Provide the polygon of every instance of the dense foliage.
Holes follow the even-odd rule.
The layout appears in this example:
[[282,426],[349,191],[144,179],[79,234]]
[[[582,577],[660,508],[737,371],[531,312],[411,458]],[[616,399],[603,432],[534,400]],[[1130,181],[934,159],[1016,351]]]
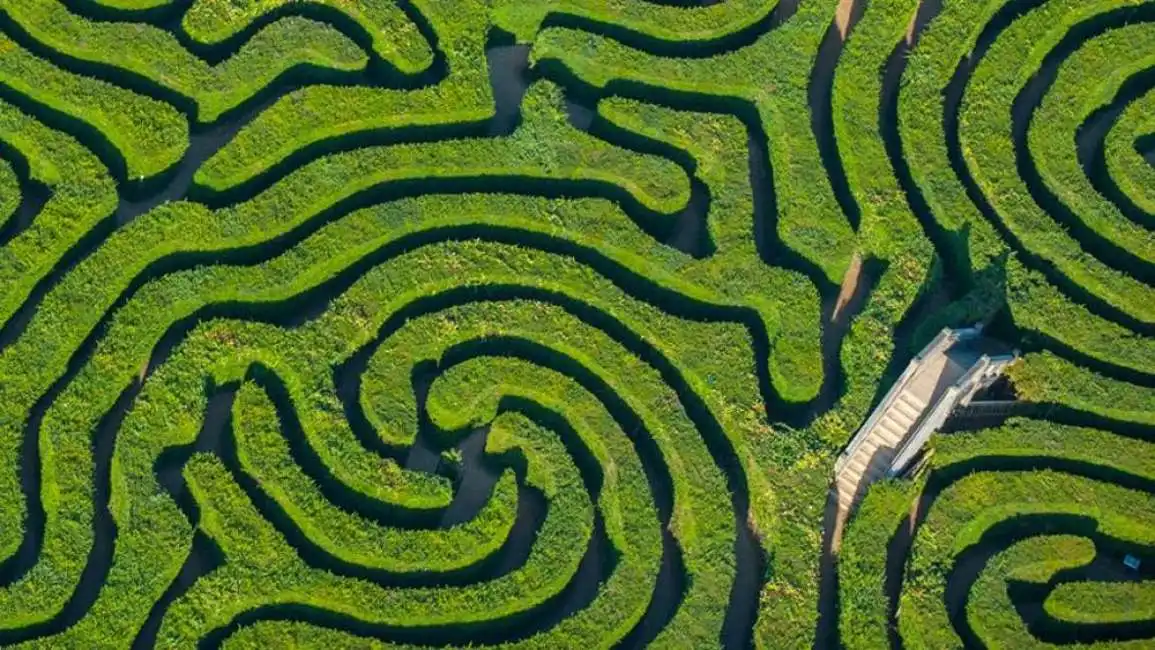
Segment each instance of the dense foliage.
[[[33,648],[223,647],[242,648],[755,648],[1149,647],[1155,637],[1155,116],[1155,3],[1150,0],[378,0],[0,0],[0,645]],[[1009,371],[994,428],[960,419],[934,440],[917,476],[877,482],[843,528],[828,494],[836,458],[915,352],[943,327],[976,324],[1023,356]]]

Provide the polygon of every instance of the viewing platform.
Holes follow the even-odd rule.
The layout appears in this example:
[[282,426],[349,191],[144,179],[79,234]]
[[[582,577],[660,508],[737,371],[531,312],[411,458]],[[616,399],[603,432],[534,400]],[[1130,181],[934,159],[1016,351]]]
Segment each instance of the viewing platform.
[[944,329],[913,359],[853,438],[836,463],[834,487],[837,493],[839,527],[844,523],[872,483],[882,478],[901,475],[909,468],[933,433],[938,430],[956,409],[968,405],[976,393],[993,383],[1016,357],[994,341],[983,337],[981,326],[962,329]]

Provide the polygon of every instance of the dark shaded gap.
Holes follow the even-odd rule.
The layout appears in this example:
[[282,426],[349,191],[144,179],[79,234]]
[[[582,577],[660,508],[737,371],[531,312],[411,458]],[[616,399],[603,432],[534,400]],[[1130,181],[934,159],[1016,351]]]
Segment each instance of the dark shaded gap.
[[1155,168],[1155,133],[1139,137],[1135,142],[1135,148],[1147,161],[1151,165]]
[[915,179],[905,156],[900,124],[899,107],[902,80],[906,72],[907,60],[925,30],[941,12],[943,0],[922,0],[914,19],[910,40],[898,42],[882,69],[883,78],[879,117],[880,134],[893,171],[911,209],[920,222],[924,232],[931,241],[944,265],[944,276],[952,285],[951,295],[956,295],[970,288],[972,282],[969,258],[956,241],[957,234],[946,231],[938,221]]
[[45,298],[76,266],[95,253],[109,236],[119,228],[162,204],[182,199],[188,191],[193,176],[200,165],[218,151],[266,107],[257,105],[248,114],[236,116],[232,121],[222,123],[205,131],[190,133],[189,146],[180,162],[168,172],[150,180],[164,185],[155,187],[155,193],[139,200],[121,193],[115,212],[84,233],[54,264],[53,268],[36,283],[20,306],[0,329],[0,350],[10,345],[22,335],[35,312]]
[[[1016,97],[1012,107],[1012,136],[1015,148],[1017,170],[1036,203],[1076,240],[1081,248],[1109,267],[1132,276],[1147,284],[1155,283],[1155,264],[1137,255],[1125,246],[1111,240],[1089,225],[1053,192],[1038,170],[1029,147],[1028,136],[1037,109],[1056,80],[1061,66],[1085,43],[1111,29],[1141,22],[1155,21],[1155,5],[1142,5],[1120,9],[1096,16],[1073,27],[1047,55],[1034,75]],[[1119,94],[1135,96],[1155,84],[1155,69],[1149,69],[1128,79]]]
[[[226,439],[230,437],[231,416],[237,388],[236,383],[218,387],[206,378],[205,389],[209,397],[201,430],[193,444],[166,449],[154,462],[154,471],[161,486],[167,491],[190,522],[198,522],[200,515],[199,506],[188,491],[181,472],[185,464],[194,453],[212,453],[223,458]],[[195,530],[188,555],[178,573],[163,594],[153,605],[144,623],[133,641],[132,650],[143,650],[154,647],[164,617],[172,603],[185,594],[198,579],[224,565],[226,559],[222,550],[212,539],[200,530]]]
[[832,20],[819,48],[809,79],[808,92],[811,129],[815,137],[822,162],[839,205],[854,231],[858,232],[861,222],[861,209],[851,191],[839,151],[839,146],[836,137],[833,116],[833,87],[837,66],[848,37],[864,13],[867,0],[843,0],[851,4],[844,35],[836,18]]
[[953,626],[967,647],[980,648],[984,646],[967,619],[965,611],[970,592],[992,558],[1022,540],[1043,535],[1072,534],[1090,539],[1096,546],[1096,556],[1089,564],[1060,571],[1044,585],[1014,581],[1009,586],[1011,601],[1029,633],[1045,643],[1065,644],[1148,638],[1153,634],[1152,622],[1093,625],[1067,623],[1050,617],[1043,609],[1043,602],[1058,584],[1079,581],[1129,581],[1155,574],[1151,568],[1135,573],[1122,568],[1122,557],[1128,553],[1148,559],[1154,549],[1111,537],[1098,530],[1098,523],[1091,517],[1059,514],[1025,515],[1001,522],[985,532],[979,543],[959,555],[947,578],[946,605]]
[[[11,645],[39,637],[57,634],[78,622],[94,603],[105,581],[112,563],[116,527],[109,508],[111,462],[116,433],[139,389],[139,382],[123,391],[114,407],[102,417],[93,435],[94,483],[93,542],[87,553],[87,558],[76,588],[62,608],[46,621],[12,630],[0,630],[0,644]],[[25,576],[37,561],[43,541],[45,523],[43,506],[39,499],[31,499],[36,506],[30,507],[26,531],[19,551],[5,561],[2,568],[5,587]],[[39,426],[43,417],[42,411],[33,430],[31,420],[25,438],[33,441],[22,448],[22,459],[32,449],[38,462]],[[39,484],[22,485],[26,494],[40,495]],[[41,477],[38,465],[36,471],[22,471],[22,478],[35,474],[37,480]]]
[[847,391],[847,379],[842,366],[841,353],[843,344],[853,325],[855,319],[867,305],[874,289],[888,268],[888,263],[874,257],[853,262],[839,296],[827,297],[822,300],[822,349],[824,369],[824,381],[817,398],[811,406],[811,417],[816,418],[832,408]]
[[1118,208],[1128,219],[1150,230],[1155,228],[1155,216],[1137,205],[1131,197],[1121,189],[1111,175],[1107,164],[1105,141],[1111,130],[1117,125],[1119,117],[1128,105],[1155,87],[1154,70],[1148,69],[1141,75],[1128,79],[1113,100],[1092,113],[1081,125],[1076,134],[1076,150],[1080,164],[1095,189]]
[[190,131],[188,148],[178,163],[171,169],[156,179],[151,191],[146,197],[134,198],[122,194],[114,218],[118,226],[122,226],[162,204],[182,200],[187,196],[193,184],[193,178],[203,163],[220,151],[246,126],[267,108],[277,101],[278,97],[267,97],[259,104],[251,106],[244,112],[205,128],[194,128]]
[[[672,479],[662,461],[661,452],[651,436],[639,434],[646,430],[639,418],[625,402],[599,378],[573,360],[545,351],[526,342],[511,340],[489,340],[459,347],[459,351],[451,351],[443,354],[441,367],[447,366],[473,356],[489,354],[522,358],[541,366],[549,367],[578,381],[585,389],[598,396],[622,429],[632,434],[631,439],[641,459],[660,519],[663,539],[663,552],[656,593],[643,618],[622,642],[621,647],[640,647],[653,639],[664,628],[675,612],[686,589],[685,570],[680,549],[670,532],[673,503]],[[360,393],[359,380],[365,364],[376,350],[377,343],[361,348],[352,358],[343,374],[358,378],[344,389],[345,394],[355,398]],[[394,316],[381,330],[375,340],[384,341],[405,322],[415,317],[409,314]],[[528,403],[519,403],[519,410],[527,413]],[[532,416],[535,421],[542,421],[539,413]],[[361,412],[355,419],[365,420]],[[366,420],[363,426],[372,431]],[[347,408],[353,402],[346,400]]]
[[209,574],[224,565],[225,559],[223,551],[210,537],[198,530],[194,534],[189,555],[178,574],[169,587],[151,609],[145,623],[135,637],[131,646],[132,650],[147,650],[155,647],[164,616],[175,601],[185,595],[197,580]]
[[521,123],[521,107],[523,99],[532,80],[529,67],[530,45],[496,45],[491,43],[486,52],[488,75],[494,99],[494,113],[485,136],[498,137],[512,134]]
[[0,215],[0,248],[6,247],[10,242],[26,230],[52,197],[53,191],[50,186],[32,177],[30,163],[19,149],[0,137],[0,160],[7,161],[11,166],[17,178],[20,194],[20,202],[15,212],[9,215]]
[[823,519],[823,530],[819,578],[818,615],[813,646],[814,650],[836,650],[841,647],[839,626],[840,595],[838,565],[838,556],[834,549],[835,541],[835,531],[839,507],[837,491],[832,488],[827,495]]

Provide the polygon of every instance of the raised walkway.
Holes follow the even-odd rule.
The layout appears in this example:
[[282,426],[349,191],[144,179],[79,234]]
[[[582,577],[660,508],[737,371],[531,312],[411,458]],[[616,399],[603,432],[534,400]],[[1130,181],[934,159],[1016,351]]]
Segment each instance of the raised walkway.
[[882,478],[899,475],[906,471],[934,432],[939,429],[956,408],[967,405],[976,393],[992,383],[1015,357],[984,337],[980,326],[963,329],[945,329],[916,356],[859,430],[836,462],[834,488],[838,498],[837,527],[838,533],[871,484]]

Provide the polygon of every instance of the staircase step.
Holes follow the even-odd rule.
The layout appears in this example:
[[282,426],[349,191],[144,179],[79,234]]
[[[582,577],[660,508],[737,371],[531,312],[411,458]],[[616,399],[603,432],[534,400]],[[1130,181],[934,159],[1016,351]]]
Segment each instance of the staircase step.
[[878,433],[881,440],[885,442],[888,446],[892,446],[902,439],[908,429],[904,427],[885,416],[878,421]]
[[895,401],[903,402],[905,406],[907,406],[919,413],[926,409],[927,403],[909,391],[903,391],[898,395],[898,399]]
[[859,476],[865,471],[869,463],[868,459],[856,454],[849,462],[846,468],[850,473],[850,475]]
[[919,409],[909,402],[902,399],[896,399],[892,405],[892,409],[900,413],[912,421],[918,418],[921,413]]
[[882,419],[888,420],[892,424],[892,428],[897,431],[900,431],[904,434],[911,429],[914,422],[914,420],[892,410],[887,412]]
[[859,456],[872,457],[876,452],[879,446],[878,441],[875,436],[868,436],[862,443],[857,450],[855,455]]

